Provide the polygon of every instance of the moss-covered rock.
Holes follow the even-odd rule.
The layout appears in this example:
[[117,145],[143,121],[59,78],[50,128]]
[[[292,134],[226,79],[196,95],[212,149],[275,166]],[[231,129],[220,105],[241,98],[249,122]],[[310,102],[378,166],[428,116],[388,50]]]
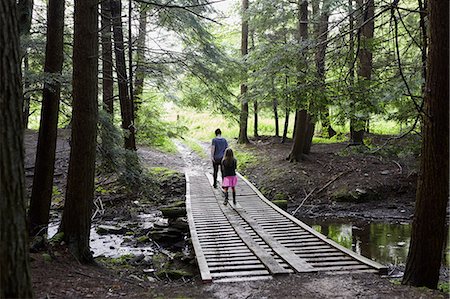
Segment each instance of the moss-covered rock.
[[158,271],[154,274],[161,278],[165,278],[167,277],[171,279],[179,279],[183,277],[188,278],[194,277],[192,276],[194,275],[190,272],[182,269],[166,269]]
[[108,225],[99,225],[96,230],[99,235],[112,234],[125,234],[127,231],[127,229],[123,227]]
[[53,261],[52,260],[52,259],[51,255],[47,253],[43,253],[42,256],[43,260],[47,262]]
[[346,186],[342,186],[342,187],[333,192],[331,196],[331,199],[335,201],[348,202],[359,202],[379,199],[379,195],[377,193],[360,188],[355,188],[354,190],[350,189]]
[[149,237],[146,235],[142,236],[141,236],[137,238],[137,242],[140,243],[144,243],[149,241]]
[[285,193],[281,192],[279,192],[274,195],[274,200],[286,200],[287,197]]
[[184,207],[175,207],[171,206],[169,207],[164,207],[160,209],[164,217],[171,219],[177,218],[180,217],[186,217],[186,208]]
[[284,210],[287,210],[288,202],[287,200],[273,200],[272,203]]

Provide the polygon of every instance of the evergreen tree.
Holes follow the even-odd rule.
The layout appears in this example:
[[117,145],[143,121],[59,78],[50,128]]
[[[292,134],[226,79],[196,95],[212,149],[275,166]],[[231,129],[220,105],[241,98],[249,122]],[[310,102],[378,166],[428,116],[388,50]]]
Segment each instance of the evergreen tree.
[[82,263],[88,263],[93,261],[89,246],[89,240],[91,224],[91,217],[94,195],[94,185],[97,129],[98,107],[98,13],[98,2],[94,0],[75,0],[73,67],[73,109],[72,124],[71,147],[65,204],[60,227],[60,231],[64,232],[64,239],[71,253]]
[[8,42],[0,42],[0,73],[2,78],[0,82],[0,208],[1,215],[0,220],[0,298],[29,298],[33,297],[30,273],[27,235],[26,225],[24,155],[22,117],[22,92],[20,62],[20,49],[16,0],[0,1],[0,40]]

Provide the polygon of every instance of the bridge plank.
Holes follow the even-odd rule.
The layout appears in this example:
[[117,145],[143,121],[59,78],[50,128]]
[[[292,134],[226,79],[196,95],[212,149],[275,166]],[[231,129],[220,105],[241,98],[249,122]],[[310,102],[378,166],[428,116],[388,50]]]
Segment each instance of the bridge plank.
[[263,194],[246,179],[241,175],[237,172],[239,179],[246,183],[263,201],[274,209],[287,217],[287,218],[296,223],[305,230],[318,237],[332,246],[366,265],[368,265],[378,270],[382,274],[387,274],[387,267],[369,259],[362,256],[354,252],[327,238],[316,231],[299,220],[278,207],[274,204],[269,201]]
[[190,194],[191,194],[189,177],[186,173],[186,209],[189,223],[190,233],[191,239],[199,268],[201,276],[203,281],[212,281],[212,277],[207,264],[206,259],[202,251],[195,227],[192,214],[191,199]]

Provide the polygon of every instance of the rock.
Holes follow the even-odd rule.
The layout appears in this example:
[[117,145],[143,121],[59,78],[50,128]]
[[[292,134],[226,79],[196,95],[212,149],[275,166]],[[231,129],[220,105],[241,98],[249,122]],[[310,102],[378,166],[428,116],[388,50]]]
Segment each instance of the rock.
[[186,208],[182,207],[165,207],[160,209],[164,217],[171,219],[174,219],[180,217],[186,217]]
[[168,227],[170,228],[156,229],[152,230],[150,233],[152,237],[153,240],[159,241],[163,241],[173,243],[171,242],[176,242],[183,239],[184,238],[184,234],[182,230]]
[[338,189],[332,193],[331,198],[336,201],[343,201],[358,202],[370,200],[375,200],[379,199],[379,195],[375,192],[360,188],[356,188],[355,190],[349,190],[347,186],[343,186]]
[[382,175],[387,175],[391,172],[388,170],[384,170],[380,172]]
[[123,234],[127,232],[126,228],[116,226],[108,225],[99,225],[96,230],[99,235],[114,234]]
[[154,226],[157,227],[168,227],[169,225],[167,220],[165,219],[157,219],[157,221],[155,221]]
[[130,259],[129,263],[132,264],[137,264],[143,260],[144,260],[145,256],[142,254],[135,256],[131,259]]
[[178,201],[177,201],[170,205],[172,207],[186,207],[186,202],[184,200],[180,200]]
[[142,236],[141,236],[137,238],[137,242],[139,243],[143,243],[149,241],[149,237],[146,235]]
[[187,232],[189,231],[189,225],[186,218],[182,217],[184,218],[177,218],[173,220],[170,220],[169,218],[169,226],[176,229],[179,229],[180,231]]
[[288,202],[287,200],[275,200],[271,201],[271,202],[282,209],[286,211],[287,210]]
[[48,262],[52,261],[52,257],[47,253],[43,253],[42,256],[44,261]]
[[131,278],[137,280],[141,282],[145,281],[144,280],[133,274],[132,274],[128,276],[130,277],[128,278]]
[[193,274],[185,270],[177,269],[163,269],[165,270],[161,270],[155,273],[158,277],[163,278],[167,277],[171,279],[179,279],[183,277],[185,277],[189,278],[193,277]]

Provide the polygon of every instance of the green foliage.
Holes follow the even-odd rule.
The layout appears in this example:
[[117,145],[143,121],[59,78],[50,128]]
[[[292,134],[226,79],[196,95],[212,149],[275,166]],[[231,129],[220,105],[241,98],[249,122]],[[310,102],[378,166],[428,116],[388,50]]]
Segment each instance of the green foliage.
[[100,257],[95,260],[99,261],[102,264],[107,266],[110,268],[116,269],[131,268],[131,265],[129,265],[129,261],[135,256],[132,254],[126,254],[120,256],[116,258]]
[[438,284],[438,290],[439,290],[444,293],[449,295],[450,293],[450,283],[448,282],[441,282],[439,283]]
[[[137,138],[141,144],[143,144],[158,148],[166,152],[177,152],[176,147],[170,139],[172,137],[177,137],[183,135],[187,129],[185,126],[172,122],[162,121],[161,109],[162,101],[156,98],[151,101],[145,101],[139,108],[136,122],[137,132]],[[150,94],[145,94],[143,98],[147,98],[151,96]]]
[[143,175],[143,170],[136,152],[124,149],[123,144],[123,135],[113,123],[109,114],[103,111],[100,111],[99,116],[99,137],[98,156],[99,162],[97,165],[97,171],[101,174],[116,174],[118,178],[119,183],[127,189],[131,191],[141,187],[144,183],[145,178]]
[[208,157],[203,147],[197,143],[197,141],[191,138],[184,138],[182,142],[186,145],[200,157],[202,158],[206,158]]
[[338,134],[334,136],[330,138],[329,138],[314,136],[313,139],[313,143],[318,144],[329,144],[343,142],[347,141],[347,137],[343,134]]
[[49,241],[50,244],[53,245],[60,244],[64,239],[64,232],[59,232],[55,234]]
[[149,175],[156,177],[158,177],[162,180],[168,180],[175,176],[179,174],[178,172],[164,167],[153,167],[149,169]]
[[237,165],[238,171],[242,171],[244,170],[251,165],[257,162],[257,160],[252,152],[251,152],[247,149],[246,149],[242,146],[240,146],[234,150],[234,155],[238,162]]

